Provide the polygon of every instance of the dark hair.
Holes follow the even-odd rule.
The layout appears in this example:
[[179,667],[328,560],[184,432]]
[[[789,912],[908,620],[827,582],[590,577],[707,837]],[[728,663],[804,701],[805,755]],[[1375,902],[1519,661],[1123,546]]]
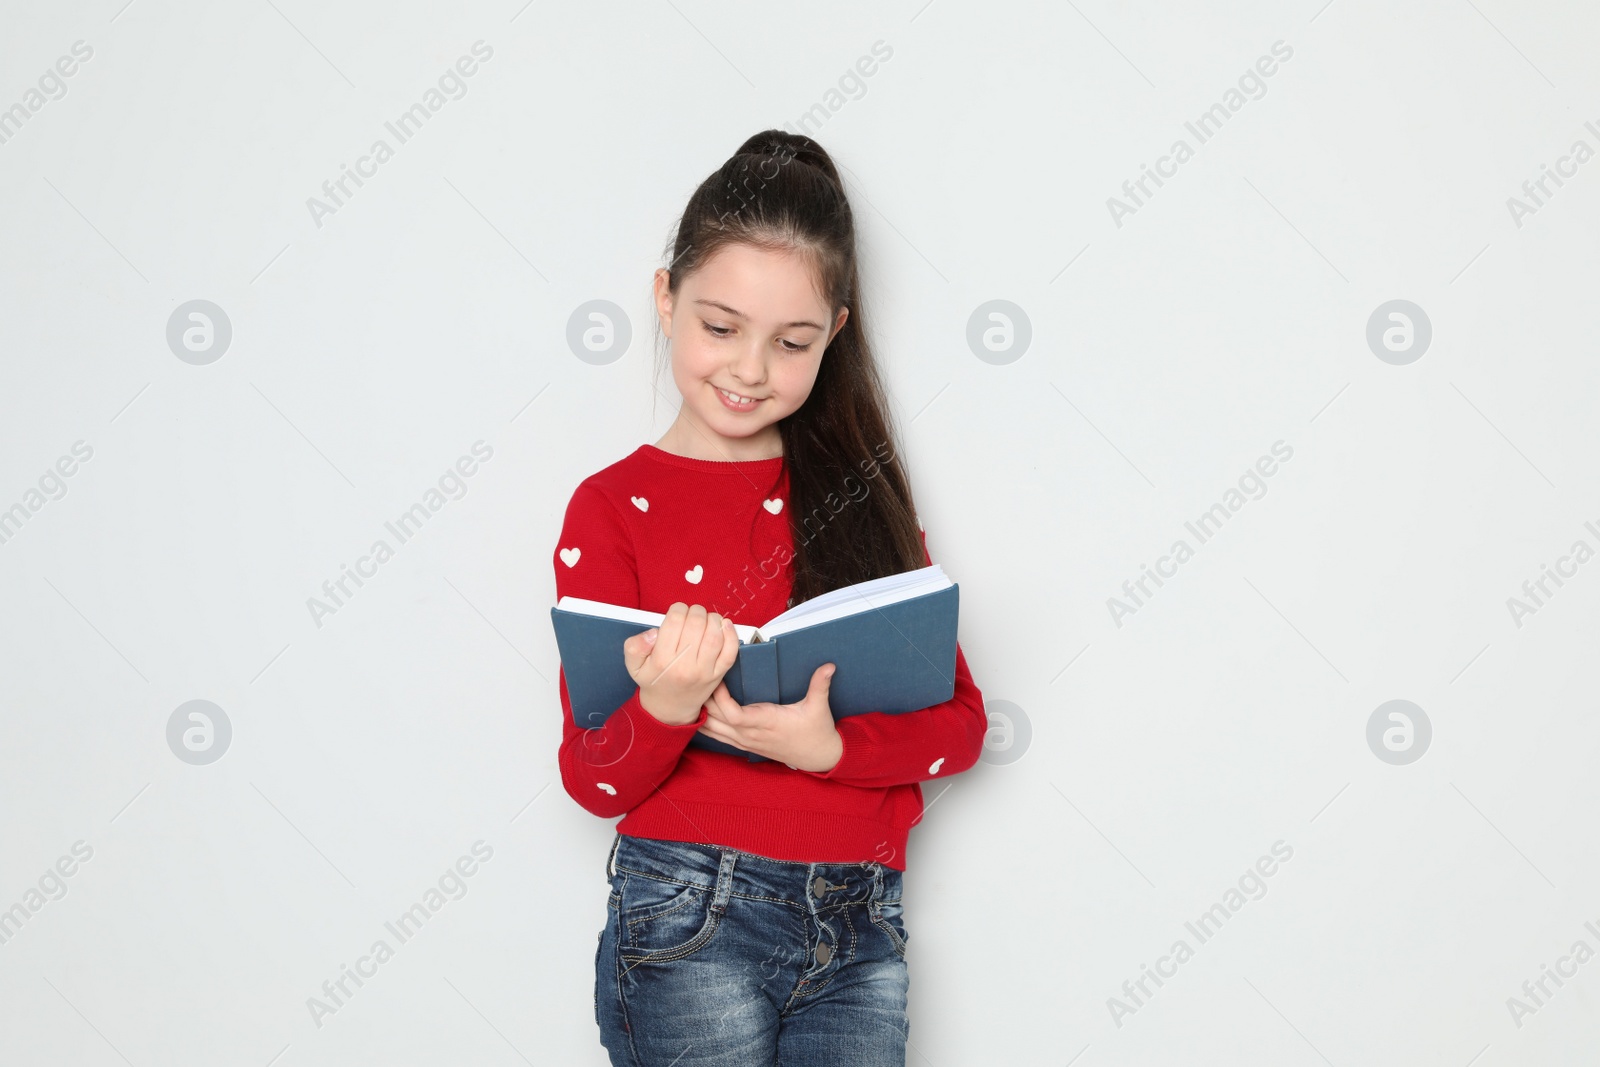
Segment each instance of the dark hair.
[[723,246],[734,243],[799,254],[812,268],[817,286],[835,316],[840,307],[850,308],[846,321],[825,349],[814,385],[804,404],[778,423],[790,485],[788,512],[794,547],[792,605],[844,586],[925,566],[924,555],[907,469],[896,442],[885,391],[867,339],[852,212],[833,161],[820,145],[808,137],[772,128],[752,136],[694,191],[679,221],[671,249],[668,289],[676,296],[683,281]]

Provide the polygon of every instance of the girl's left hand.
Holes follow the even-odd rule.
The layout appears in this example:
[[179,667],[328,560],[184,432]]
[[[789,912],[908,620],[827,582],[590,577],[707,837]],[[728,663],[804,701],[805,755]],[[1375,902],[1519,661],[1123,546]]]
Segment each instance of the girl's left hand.
[[706,704],[708,719],[697,731],[712,738],[785,764],[794,769],[825,773],[836,766],[843,753],[843,742],[833,720],[828,694],[835,665],[830,663],[821,666],[813,674],[807,694],[800,702],[789,704],[763,702],[741,705],[733,699],[724,681],[719,683]]

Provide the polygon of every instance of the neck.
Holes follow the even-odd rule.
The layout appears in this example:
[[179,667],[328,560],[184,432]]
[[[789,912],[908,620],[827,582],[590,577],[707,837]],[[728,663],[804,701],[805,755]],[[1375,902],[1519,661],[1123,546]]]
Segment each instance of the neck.
[[676,420],[656,443],[656,447],[680,456],[715,462],[741,462],[776,458],[783,455],[782,439],[776,424],[770,424],[748,437],[734,438],[723,436],[699,424],[680,411]]

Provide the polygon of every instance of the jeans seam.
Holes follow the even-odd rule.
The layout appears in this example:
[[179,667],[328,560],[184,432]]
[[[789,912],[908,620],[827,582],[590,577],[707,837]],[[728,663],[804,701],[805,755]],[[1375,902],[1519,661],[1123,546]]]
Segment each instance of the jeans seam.
[[[695,888],[714,893],[716,889],[716,882],[710,885],[701,882],[685,880],[663,875],[653,871],[645,871],[618,863],[616,870],[688,888]],[[743,899],[765,901],[789,905],[804,910],[806,905],[790,898],[735,891],[730,891],[729,896]],[[831,908],[871,902],[873,895],[869,893],[865,898],[848,898],[825,906]]]
[[623,988],[620,954],[620,922],[618,922],[611,960],[611,971],[615,1009],[621,1019],[623,1035],[627,1045],[627,1052],[635,1067],[644,1067],[642,1060],[635,1042],[634,1030]]
[[714,878],[713,884],[709,885],[695,881],[690,881],[660,874],[655,872],[636,869],[619,863],[615,866],[617,870],[662,882],[682,886],[686,888],[695,888],[714,893],[716,886]]
[[625,924],[629,929],[631,935],[631,927],[637,923],[651,921],[672,914],[685,907],[699,903],[696,897],[686,895],[683,900],[674,906],[647,916],[625,919]]

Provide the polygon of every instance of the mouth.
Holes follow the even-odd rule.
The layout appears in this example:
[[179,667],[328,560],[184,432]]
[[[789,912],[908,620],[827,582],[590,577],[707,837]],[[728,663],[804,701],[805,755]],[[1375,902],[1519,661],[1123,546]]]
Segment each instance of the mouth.
[[730,410],[737,412],[748,412],[754,410],[764,398],[758,398],[744,397],[738,394],[731,393],[718,387],[713,387],[724,406]]

